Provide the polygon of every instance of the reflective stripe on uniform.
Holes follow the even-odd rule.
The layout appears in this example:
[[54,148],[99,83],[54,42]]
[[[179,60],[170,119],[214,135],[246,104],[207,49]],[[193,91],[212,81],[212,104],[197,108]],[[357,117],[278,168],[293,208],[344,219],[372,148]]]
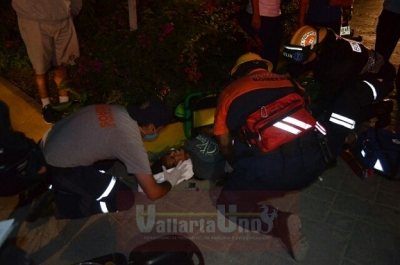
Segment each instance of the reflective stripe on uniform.
[[362,81],[367,84],[371,89],[373,94],[374,99],[375,101],[377,97],[377,93],[375,88],[372,84],[365,80]]
[[95,199],[98,201],[105,197],[107,197],[110,193],[114,187],[116,183],[116,177],[113,176],[108,186],[105,191],[101,194],[99,198]]
[[326,135],[326,130],[317,120],[315,127],[321,134]]
[[[384,170],[381,163],[379,159],[377,159],[373,168],[375,169],[383,172]],[[366,152],[363,150],[361,150],[361,154],[365,159],[366,155]]]
[[299,51],[303,50],[303,47],[288,46],[284,45],[286,46],[283,47],[289,50],[301,50]]
[[108,213],[109,212],[107,207],[106,203],[101,201],[100,204],[101,211],[104,213]]
[[374,169],[378,170],[383,172],[384,170],[381,163],[379,159],[378,158],[374,166]]
[[356,122],[353,120],[341,115],[336,113],[332,113],[332,114],[329,120],[331,122],[340,125],[349,129],[354,129],[355,125]]

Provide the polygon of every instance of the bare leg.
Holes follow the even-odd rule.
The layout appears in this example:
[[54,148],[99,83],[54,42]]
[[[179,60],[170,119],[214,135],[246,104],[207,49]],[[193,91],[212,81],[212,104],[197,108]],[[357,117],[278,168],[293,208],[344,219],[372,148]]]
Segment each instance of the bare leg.
[[47,85],[47,81],[48,77],[47,73],[43,74],[36,74],[36,82],[38,90],[39,95],[41,99],[44,99],[49,98],[48,94]]
[[[59,87],[62,81],[68,77],[67,75],[67,71],[66,67],[62,66],[58,66],[54,67],[54,80],[57,86],[58,87]],[[62,96],[68,96],[68,91],[63,89],[64,90],[59,90],[59,95]]]
[[47,86],[48,78],[48,74],[46,73],[44,74],[36,74],[36,81],[38,89],[38,92],[42,102],[43,107],[42,111],[42,115],[46,123],[50,124],[56,122],[56,117],[50,103],[48,91],[48,84]]

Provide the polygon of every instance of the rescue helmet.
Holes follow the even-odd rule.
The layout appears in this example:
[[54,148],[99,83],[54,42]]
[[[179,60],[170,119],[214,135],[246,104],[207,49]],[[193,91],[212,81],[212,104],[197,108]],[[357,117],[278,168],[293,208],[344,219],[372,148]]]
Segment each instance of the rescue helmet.
[[297,63],[303,63],[311,54],[314,51],[318,48],[327,35],[328,29],[323,27],[304,26],[296,31],[289,43],[284,45],[284,50],[283,54],[284,58],[290,61]]
[[231,75],[232,77],[237,76],[242,76],[246,72],[251,69],[259,68],[263,68],[271,72],[273,68],[273,64],[269,61],[264,59],[259,55],[255,53],[249,52],[247,52],[239,57],[231,71]]

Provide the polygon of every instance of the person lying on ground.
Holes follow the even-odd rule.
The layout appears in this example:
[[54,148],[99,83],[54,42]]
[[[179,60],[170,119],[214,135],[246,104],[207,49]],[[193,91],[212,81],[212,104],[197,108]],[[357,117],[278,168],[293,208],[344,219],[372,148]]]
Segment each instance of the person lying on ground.
[[218,145],[214,136],[203,134],[196,135],[196,137],[185,142],[183,146],[177,148],[173,148],[159,159],[153,162],[152,169],[153,174],[158,174],[163,172],[162,168],[163,166],[167,169],[175,168],[179,162],[186,160],[192,170],[192,174],[196,179],[216,181],[219,179],[224,177],[227,171],[225,167],[226,162],[220,153]]

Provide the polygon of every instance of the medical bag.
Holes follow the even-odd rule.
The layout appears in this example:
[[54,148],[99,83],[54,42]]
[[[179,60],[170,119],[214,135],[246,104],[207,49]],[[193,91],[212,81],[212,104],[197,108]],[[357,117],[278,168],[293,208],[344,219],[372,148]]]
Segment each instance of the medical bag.
[[[184,132],[187,139],[191,139],[195,137],[199,134],[212,134],[212,130],[214,122],[214,117],[219,96],[221,89],[216,91],[212,91],[194,92],[187,95],[182,103],[177,106],[175,110],[175,115],[183,120],[184,126]],[[311,100],[315,99],[317,94],[320,90],[320,84],[311,77],[305,77],[301,78],[295,79],[296,83],[305,89]]]
[[370,169],[373,169],[374,173],[385,177],[392,180],[400,178],[400,133],[396,133],[385,129],[375,128],[368,128],[367,130],[359,134],[356,144],[354,148],[354,152],[357,158]]
[[308,109],[308,101],[307,94],[303,91],[300,90],[295,82],[293,82],[295,89],[295,91],[284,96],[273,102],[263,106],[253,113],[248,117],[245,124],[240,128],[241,139],[251,145],[256,145],[263,152],[269,152],[297,138],[314,129],[316,121]]

